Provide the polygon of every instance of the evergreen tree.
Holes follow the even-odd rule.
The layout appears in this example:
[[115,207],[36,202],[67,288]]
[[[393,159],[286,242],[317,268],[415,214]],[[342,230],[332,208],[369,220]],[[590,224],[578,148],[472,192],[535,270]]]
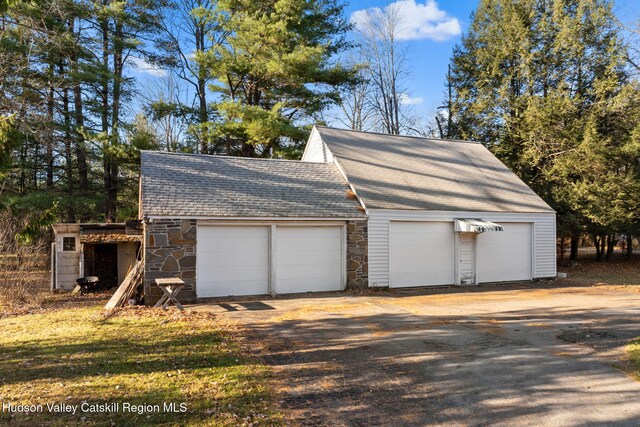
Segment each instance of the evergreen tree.
[[244,0],[225,0],[217,3],[214,13],[226,37],[220,44],[202,54],[197,60],[215,79],[210,88],[221,97],[215,105],[221,119],[210,124],[212,145],[220,146],[226,154],[246,156],[283,157],[298,155],[307,134],[306,124],[328,106],[339,99],[338,87],[352,77],[352,71],[332,62],[332,57],[346,46],[344,35],[348,27],[342,16],[342,7],[333,0],[284,0],[266,1]]
[[[453,89],[450,113],[455,137],[480,141],[485,144],[554,207],[558,213],[560,235],[572,235],[575,244],[578,236],[585,226],[599,235],[631,230],[634,205],[628,201],[628,193],[615,192],[623,187],[633,192],[635,182],[628,161],[621,157],[621,152],[634,155],[632,134],[637,118],[635,114],[638,86],[630,83],[626,63],[627,54],[609,0],[524,0],[515,2],[504,0],[486,0],[481,2],[472,19],[470,30],[454,50],[449,82]],[[590,165],[603,165],[601,171]],[[639,157],[631,157],[632,165]]]

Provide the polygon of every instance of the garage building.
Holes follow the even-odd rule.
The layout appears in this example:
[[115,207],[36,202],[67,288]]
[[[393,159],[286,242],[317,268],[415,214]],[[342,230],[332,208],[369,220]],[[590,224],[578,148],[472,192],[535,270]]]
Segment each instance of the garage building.
[[313,129],[302,160],[309,162],[333,163],[341,170],[367,213],[368,219],[368,286],[373,287],[405,287],[517,281],[556,277],[556,259],[555,246],[556,234],[555,211],[480,143],[360,132],[317,126]]
[[197,298],[332,291],[344,290],[349,282],[363,284],[366,280],[361,267],[366,263],[366,233],[366,215],[335,164],[173,153],[141,152],[141,212],[145,225],[145,303],[154,302],[161,294],[153,284],[154,278],[181,277],[187,285],[180,295],[182,300],[191,301]]
[[555,241],[555,212],[481,143],[388,135],[315,126],[312,132],[301,161],[276,160],[144,151],[141,155],[140,215],[144,223],[145,249],[145,301],[152,304],[161,294],[153,285],[154,278],[181,277],[188,285],[180,297],[187,302],[198,298],[333,291],[349,288],[384,287],[399,288],[425,286],[468,285],[491,282],[525,281],[556,276]]

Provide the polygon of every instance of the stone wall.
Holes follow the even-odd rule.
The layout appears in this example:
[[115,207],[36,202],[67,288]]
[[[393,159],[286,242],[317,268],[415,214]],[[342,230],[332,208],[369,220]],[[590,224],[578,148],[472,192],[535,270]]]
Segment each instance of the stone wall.
[[[155,286],[154,279],[161,278],[180,277],[186,284],[178,298],[181,302],[187,303],[196,301],[196,255],[197,229],[195,220],[155,220],[145,225],[145,275],[144,280],[145,304],[150,305],[155,304],[162,294],[161,290]],[[366,289],[368,285],[368,234],[367,221],[349,221],[347,225],[347,289]]]
[[368,286],[368,230],[367,221],[349,221],[347,224],[347,289],[366,289]]
[[154,305],[163,293],[154,283],[154,279],[180,277],[186,284],[178,296],[178,300],[182,302],[195,302],[196,298],[195,282],[196,272],[196,249],[197,235],[196,220],[154,220],[144,225],[145,235],[145,264],[144,287],[146,305]]

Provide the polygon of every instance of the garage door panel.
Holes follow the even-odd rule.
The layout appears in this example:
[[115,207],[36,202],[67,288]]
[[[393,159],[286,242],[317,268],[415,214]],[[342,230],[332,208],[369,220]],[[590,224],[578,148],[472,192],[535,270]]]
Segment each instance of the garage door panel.
[[[320,277],[316,278],[312,277],[305,278],[304,288],[300,288],[300,281],[296,279],[282,279],[278,281],[278,287],[282,290],[278,292],[282,294],[293,293],[339,291],[343,289],[333,277]],[[327,285],[333,283],[332,287]]]
[[[284,231],[283,235],[278,235],[279,241],[287,242],[282,250],[288,253],[295,253],[300,251],[311,252],[315,251],[323,254],[325,246],[334,244],[340,239],[341,235],[339,228],[337,233],[333,230],[327,230],[327,234],[323,233],[321,229],[326,227],[317,227],[318,231],[312,227],[279,227],[278,231]],[[309,243],[310,239],[314,242],[314,246],[310,247]],[[300,233],[299,236],[291,233]]]
[[[285,258],[281,262],[289,266],[303,265],[307,266],[319,263],[324,264],[334,264],[341,265],[341,259],[340,252],[329,252],[325,250],[301,249],[297,251],[278,251],[279,254]],[[322,247],[326,247],[332,244],[326,244]]]
[[[253,266],[245,265],[240,269],[236,266],[220,266],[212,265],[212,270],[215,270],[215,278],[210,276],[208,281],[215,282],[216,278],[223,278],[232,277],[234,283],[235,282],[253,280],[262,280],[263,276],[260,271],[265,265],[255,264]],[[207,281],[206,277],[202,280]]]
[[276,253],[276,293],[289,293],[323,291],[336,291],[343,289],[342,278],[342,232],[340,226],[315,227],[291,227],[279,226],[277,230]]
[[[239,266],[244,266],[248,267],[264,265],[264,258],[263,260],[264,251],[255,251],[233,250],[230,249],[223,252],[199,252],[199,256],[204,256],[209,267],[225,268],[229,267],[236,268]],[[266,246],[266,244],[261,246]]]
[[479,282],[489,282],[531,280],[532,255],[531,250],[531,223],[501,223],[505,231],[499,232],[489,232],[480,234],[477,238],[477,273]]
[[[325,269],[316,268],[316,264],[287,265],[282,267],[287,270],[278,275],[281,281],[285,276],[298,277],[304,277],[305,283],[308,279],[315,278],[325,278],[330,279],[336,277],[341,267],[341,263],[331,263],[325,264],[327,268]],[[304,289],[299,290],[304,292]]]
[[202,251],[201,253],[208,254],[217,254],[231,252],[241,251],[248,254],[263,253],[263,247],[268,244],[268,240],[257,239],[253,240],[249,239],[245,239],[233,242],[225,240],[221,240],[211,241],[212,244],[219,248],[224,248],[224,250],[217,250],[209,248]]
[[[270,268],[270,226],[200,226],[198,233],[198,256],[197,291],[199,297],[241,295],[269,294]],[[275,292],[280,293],[288,293],[341,290],[343,286],[342,237],[342,226],[297,227],[291,226],[277,226],[275,248],[276,275]]]
[[269,290],[269,228],[260,226],[203,226],[198,229],[197,262],[197,293],[199,297],[212,297],[236,295],[252,295],[267,294]]
[[453,222],[397,222],[391,221],[390,226],[390,253],[389,257],[390,279],[390,287],[404,287],[454,284],[454,239]]
[[250,238],[246,237],[237,239],[229,238],[220,239],[216,237],[207,239],[211,246],[207,245],[199,251],[199,253],[208,254],[216,254],[233,253],[237,251],[242,251],[248,254],[254,253],[262,253],[264,249],[264,245],[268,245],[268,238]]

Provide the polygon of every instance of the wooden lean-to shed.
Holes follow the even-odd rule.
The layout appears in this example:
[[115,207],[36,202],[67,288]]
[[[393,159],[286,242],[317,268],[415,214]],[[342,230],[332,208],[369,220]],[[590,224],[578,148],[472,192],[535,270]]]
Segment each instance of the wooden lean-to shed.
[[53,225],[54,241],[52,245],[52,265],[51,290],[72,290],[76,284],[76,279],[87,276],[97,276],[100,280],[101,287],[111,288],[119,285],[140,256],[140,248],[142,241],[142,230],[139,221],[128,221],[124,223],[87,223],[73,224],[63,223]]

